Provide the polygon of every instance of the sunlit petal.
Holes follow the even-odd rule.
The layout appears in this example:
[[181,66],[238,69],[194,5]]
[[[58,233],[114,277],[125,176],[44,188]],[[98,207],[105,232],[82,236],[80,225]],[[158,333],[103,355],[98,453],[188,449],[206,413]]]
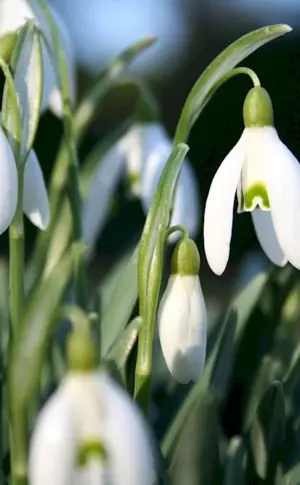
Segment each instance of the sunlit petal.
[[2,129],[0,127],[0,158],[1,162],[0,167],[0,234],[2,234],[9,226],[15,213],[17,205],[18,193],[18,179],[16,166],[13,154],[10,146]]
[[225,269],[229,258],[231,236],[232,230],[233,210],[234,200],[238,185],[245,156],[245,148],[243,135],[224,160],[216,173],[211,185],[206,203],[204,218],[204,242],[206,257],[211,268],[217,275],[221,275]]
[[271,206],[271,212],[274,225],[279,244],[286,257],[296,268],[300,269],[300,166],[298,161],[285,145],[282,143],[275,132],[270,132],[268,143],[268,152],[267,156],[269,165],[266,183]]

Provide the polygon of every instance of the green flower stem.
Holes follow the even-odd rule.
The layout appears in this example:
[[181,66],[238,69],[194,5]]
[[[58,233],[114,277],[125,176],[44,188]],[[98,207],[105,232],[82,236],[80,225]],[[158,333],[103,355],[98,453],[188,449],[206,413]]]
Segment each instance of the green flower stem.
[[[51,39],[53,44],[57,62],[57,76],[62,98],[63,108],[64,141],[66,149],[66,172],[68,180],[67,187],[67,191],[72,215],[73,225],[73,242],[80,242],[82,236],[81,213],[81,198],[78,173],[78,161],[75,141],[76,137],[71,106],[70,91],[67,67],[63,50],[60,43],[59,35],[56,24],[48,7],[46,0],[37,0],[44,14],[50,30]],[[85,288],[86,278],[81,276],[86,272],[84,256],[78,263],[82,267],[76,272],[75,279],[75,291],[77,298],[81,305],[86,307],[87,303],[86,298],[87,293]],[[55,219],[56,211],[52,203],[50,208],[54,221]],[[46,41],[45,42],[51,58],[53,54]],[[48,231],[51,233],[52,226]]]
[[[4,61],[0,60],[0,65],[5,77],[9,92],[9,111],[4,110],[2,114],[2,120],[4,128],[10,133],[8,120],[10,116],[13,118],[14,138],[10,137],[15,158],[18,174],[18,203],[15,215],[9,229],[9,245],[10,249],[9,266],[9,300],[12,343],[17,338],[23,316],[24,302],[24,238],[23,215],[23,174],[24,168],[20,161],[21,126],[17,95],[12,77],[8,68]],[[11,471],[11,485],[27,485],[27,438],[28,440],[26,412],[14,412],[14,402],[9,399],[10,441]]]
[[182,237],[183,239],[187,239],[189,238],[189,234],[187,229],[184,227],[180,225],[175,225],[171,227],[166,231],[166,240],[167,240],[169,236],[175,232],[179,231],[182,233]]

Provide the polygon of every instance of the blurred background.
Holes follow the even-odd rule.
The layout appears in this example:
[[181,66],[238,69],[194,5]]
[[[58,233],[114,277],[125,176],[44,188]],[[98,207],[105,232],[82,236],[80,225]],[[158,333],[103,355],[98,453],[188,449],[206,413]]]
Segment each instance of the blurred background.
[[[188,0],[67,0],[49,0],[50,4],[61,14],[70,33],[78,65],[78,99],[93,82],[109,61],[121,51],[144,36],[157,36],[157,43],[140,56],[132,67],[133,72],[147,81],[161,105],[163,121],[169,134],[173,135],[184,102],[197,77],[215,56],[230,43],[248,31],[273,23],[288,23],[295,29],[292,33],[260,49],[243,63],[255,70],[273,100],[276,126],[282,139],[300,160],[300,29],[300,2],[296,0]],[[251,85],[247,76],[239,76],[226,84],[214,97],[198,121],[189,139],[191,160],[197,175],[203,207],[213,175],[224,157],[236,142],[243,128],[242,119],[242,107],[245,96]],[[208,269],[203,251],[202,232],[198,234],[197,242],[203,256],[202,279],[205,295],[218,295],[218,301],[212,300],[212,311],[220,306],[220,301],[226,302],[230,293],[268,263],[263,256],[256,240],[249,215],[245,214],[235,218],[230,263],[222,277],[217,277]],[[112,216],[99,240],[97,258],[100,264],[92,268],[105,270],[125,248],[138,238],[145,218],[139,203],[126,197],[126,192],[122,187],[113,207]],[[120,89],[110,96],[104,108],[97,115],[80,149],[81,161],[92,146],[132,111],[132,93]],[[45,113],[41,121],[37,142],[37,151],[44,168],[44,173],[49,175],[61,132],[61,122],[49,113]],[[35,230],[28,225],[28,232]],[[58,136],[49,135],[56,132]]]

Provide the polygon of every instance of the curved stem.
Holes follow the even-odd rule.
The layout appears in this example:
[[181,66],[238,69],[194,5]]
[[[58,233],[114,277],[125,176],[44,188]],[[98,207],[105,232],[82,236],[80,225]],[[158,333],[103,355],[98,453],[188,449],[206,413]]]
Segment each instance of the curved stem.
[[187,229],[183,226],[179,225],[175,225],[171,227],[166,231],[166,238],[167,240],[169,236],[175,232],[176,232],[180,231],[182,234],[182,238],[184,239],[188,239],[189,237],[189,233]]

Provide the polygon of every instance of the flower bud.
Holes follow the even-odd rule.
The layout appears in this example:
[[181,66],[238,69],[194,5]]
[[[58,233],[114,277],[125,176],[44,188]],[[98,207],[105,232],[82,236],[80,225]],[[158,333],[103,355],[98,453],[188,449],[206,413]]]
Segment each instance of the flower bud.
[[269,95],[267,91],[263,88],[259,86],[256,86],[249,91],[244,101],[243,114],[245,127],[248,128],[254,127],[273,126],[274,124],[274,120],[272,103]]
[[162,350],[168,370],[179,383],[186,383],[198,379],[202,374],[205,362],[207,334],[207,314],[198,273],[200,266],[200,259],[196,244],[191,240],[185,238],[177,243],[172,256],[171,273],[167,286],[159,306],[158,315],[158,330]]

